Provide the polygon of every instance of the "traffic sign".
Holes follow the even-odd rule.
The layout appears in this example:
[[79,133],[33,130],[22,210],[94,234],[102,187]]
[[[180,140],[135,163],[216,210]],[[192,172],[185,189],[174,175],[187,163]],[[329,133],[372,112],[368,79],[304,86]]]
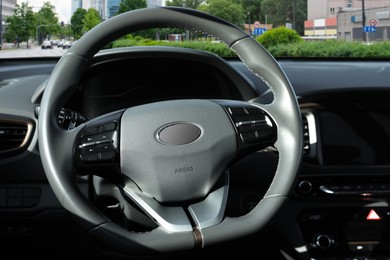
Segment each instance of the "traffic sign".
[[374,26],[364,26],[364,32],[376,32],[376,27]]
[[266,28],[254,28],[253,33],[253,35],[258,36],[262,34],[266,31]]
[[377,20],[373,19],[370,19],[369,21],[369,25],[374,26],[378,25],[377,24]]

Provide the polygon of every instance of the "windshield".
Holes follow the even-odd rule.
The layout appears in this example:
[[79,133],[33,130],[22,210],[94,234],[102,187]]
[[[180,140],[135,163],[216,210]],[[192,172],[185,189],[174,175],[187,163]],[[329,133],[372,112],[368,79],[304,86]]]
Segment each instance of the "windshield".
[[[222,18],[240,27],[257,40],[277,58],[289,57],[304,58],[390,58],[390,45],[388,39],[390,35],[390,0],[254,0],[248,1],[234,0],[87,0],[1,0],[0,58],[61,56],[81,37],[96,25],[121,13],[140,8],[147,8],[159,6],[181,6],[200,10]],[[158,28],[127,35],[107,45],[106,48],[111,48],[142,45],[166,45],[200,49],[213,52],[223,57],[232,57],[236,55],[231,50],[217,39],[203,33],[171,28]]]

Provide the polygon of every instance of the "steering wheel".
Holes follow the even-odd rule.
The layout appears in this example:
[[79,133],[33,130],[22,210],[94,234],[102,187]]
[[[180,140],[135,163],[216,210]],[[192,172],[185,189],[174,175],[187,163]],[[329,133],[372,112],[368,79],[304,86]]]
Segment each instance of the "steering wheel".
[[[289,196],[295,182],[302,155],[302,131],[300,110],[295,94],[287,77],[274,58],[252,37],[234,25],[211,15],[191,9],[175,7],[161,7],[136,10],[115,16],[93,28],[74,44],[63,56],[55,67],[47,83],[42,99],[39,117],[39,147],[43,165],[48,181],[60,203],[83,223],[89,234],[103,242],[112,245],[126,253],[137,254],[151,253],[155,254],[200,248],[252,234],[267,225]],[[252,72],[262,78],[273,91],[274,97],[272,103],[262,104],[259,97],[249,101],[231,100],[173,100],[141,105],[99,116],[71,130],[65,130],[58,126],[58,115],[65,102],[78,87],[79,82],[94,55],[108,43],[131,32],[143,29],[170,27],[192,29],[213,35],[232,48]],[[247,214],[237,217],[229,217],[224,215],[229,187],[229,164],[238,157],[249,152],[259,150],[269,146],[277,147],[279,156],[278,163],[272,183],[261,201]],[[77,186],[77,177],[81,174],[100,175],[94,181],[102,194],[109,194],[117,198],[126,216],[130,219],[141,219],[151,228],[146,232],[132,232],[116,223],[93,204]],[[104,183],[115,183],[110,186]]]

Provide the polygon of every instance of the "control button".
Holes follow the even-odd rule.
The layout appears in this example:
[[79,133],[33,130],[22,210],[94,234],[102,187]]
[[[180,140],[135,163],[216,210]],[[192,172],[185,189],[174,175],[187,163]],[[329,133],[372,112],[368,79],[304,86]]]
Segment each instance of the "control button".
[[263,140],[261,139],[266,139],[272,136],[273,130],[270,126],[268,129],[268,127],[266,128],[262,127],[264,128],[260,131],[257,131],[258,135],[258,139]]
[[97,135],[89,135],[91,136],[86,136],[81,138],[81,144],[85,144],[83,145],[90,143],[92,144],[96,142],[97,138]]
[[23,200],[23,207],[32,207],[38,204],[39,200],[39,197],[25,197]]
[[263,114],[262,111],[257,108],[251,107],[245,107],[245,109],[248,113],[249,114],[253,115],[257,114],[255,115]]
[[7,192],[8,197],[22,197],[23,189],[21,188],[8,188],[8,194]]
[[322,213],[318,212],[313,212],[311,213],[306,213],[302,216],[302,220],[306,222],[315,222],[319,221],[324,220],[324,217]]
[[332,247],[334,243],[333,239],[329,236],[325,234],[318,234],[314,239],[314,244],[319,248],[324,249],[328,249]]
[[97,153],[97,146],[95,145],[93,145],[88,147],[82,148],[81,153],[83,155],[91,154],[93,153]]
[[97,161],[99,160],[98,155],[99,154],[96,153],[92,154],[87,154],[85,155],[81,154],[80,157],[82,161],[88,162],[92,162]]
[[113,144],[115,143],[110,142],[108,143],[98,144],[97,147],[97,152],[101,152],[112,151],[116,149],[115,145]]
[[103,152],[99,153],[99,159],[104,161],[107,160],[113,160],[115,157],[116,156],[115,151],[111,151],[107,152]]
[[83,136],[86,136],[98,134],[98,129],[100,128],[96,127],[90,127],[92,128],[88,128],[83,131]]
[[41,193],[41,189],[39,188],[23,188],[23,195],[29,197],[40,197]]
[[238,127],[238,131],[241,133],[249,132],[254,131],[252,124],[247,124],[249,125],[239,125]]
[[100,142],[108,140],[111,140],[112,139],[114,135],[114,131],[110,131],[112,132],[108,132],[96,135],[94,137],[96,141],[96,142]]
[[109,123],[111,124],[107,124],[100,126],[99,131],[99,133],[107,132],[112,131],[116,129],[116,123]]
[[8,207],[22,207],[22,197],[8,197],[7,202]]
[[372,245],[369,243],[349,243],[349,247],[352,252],[367,252],[371,250],[372,250]]
[[312,186],[311,182],[304,180],[302,181],[298,184],[298,186],[299,192],[303,194],[309,194],[312,190]]
[[243,107],[229,107],[228,110],[231,115],[245,115],[246,113]]
[[258,141],[258,139],[257,132],[249,132],[247,133],[241,133],[240,136],[242,142],[245,143],[253,143]]

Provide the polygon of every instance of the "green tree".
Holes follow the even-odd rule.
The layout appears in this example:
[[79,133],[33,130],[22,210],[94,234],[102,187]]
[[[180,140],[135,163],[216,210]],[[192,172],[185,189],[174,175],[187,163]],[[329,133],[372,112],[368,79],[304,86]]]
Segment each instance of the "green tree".
[[307,20],[307,0],[294,0],[295,2],[293,10],[294,15],[293,18],[293,29],[295,29],[300,35],[304,35],[304,21]]
[[207,3],[200,4],[198,9],[216,16],[226,20],[240,27],[241,27],[244,22],[245,14],[244,16],[244,11],[242,5],[233,2],[229,0],[208,0]]
[[85,33],[90,30],[101,22],[101,19],[99,14],[97,10],[93,8],[89,8],[83,20],[83,30],[82,28],[83,33]]
[[198,9],[199,5],[204,1],[202,0],[168,0],[166,3],[167,6],[172,6],[185,7],[194,9]]
[[[190,8],[194,9],[198,9],[199,5],[205,0],[168,0],[166,3],[167,6],[173,6]],[[198,33],[187,30],[185,30],[177,28],[164,28],[166,29],[159,30],[160,37],[163,39],[167,39],[169,34],[181,34],[188,35],[188,38],[194,38],[198,35],[196,34]]]
[[36,31],[38,39],[37,39],[39,44],[41,43],[43,39],[50,39],[53,34],[58,34],[60,31],[60,27],[59,22],[55,8],[56,7],[49,2],[44,2],[43,6],[41,8],[35,15],[37,23],[36,27]]
[[263,0],[238,0],[240,1],[236,3],[240,3],[242,5],[244,13],[246,18],[245,23],[249,23],[252,24],[256,21],[260,21],[263,24],[265,20],[265,15],[266,15],[263,11],[261,7],[261,2],[262,4]]
[[124,13],[125,12],[134,10],[144,8],[148,7],[147,6],[146,0],[122,0],[120,4],[118,14]]
[[290,1],[284,0],[263,0],[261,6],[265,14],[268,14],[268,19],[269,23],[272,23],[274,27],[284,26],[288,23],[291,23],[293,28],[300,34],[303,35],[304,29],[304,22],[307,18],[307,0],[294,0]]
[[70,21],[71,23],[71,28],[73,35],[74,38],[77,39],[81,37],[83,33],[83,20],[84,20],[87,13],[87,10],[86,10],[82,8],[78,8],[73,14]]
[[14,12],[12,16],[7,17],[6,22],[8,25],[7,29],[4,35],[5,39],[9,42],[17,42],[19,48],[19,43],[27,40],[30,36],[34,35],[35,29],[35,21],[34,14],[31,7],[29,7],[25,2],[20,5],[16,4]]

